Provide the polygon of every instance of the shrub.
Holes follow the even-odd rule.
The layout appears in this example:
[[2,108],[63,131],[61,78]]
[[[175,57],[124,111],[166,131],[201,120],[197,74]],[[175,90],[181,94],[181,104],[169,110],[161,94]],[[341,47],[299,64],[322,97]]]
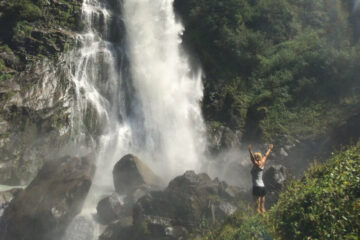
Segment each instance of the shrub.
[[246,211],[244,212],[240,211],[228,218],[228,219],[223,225],[222,227],[216,230],[208,232],[201,240],[255,240],[260,239],[269,240],[273,238],[269,230],[266,217],[260,215],[256,215],[251,211]]
[[283,189],[278,202],[264,215],[256,215],[252,212],[243,210],[238,212],[232,216],[219,228],[209,232],[201,240],[236,240],[263,239],[268,240],[272,239],[285,240],[320,240],[324,239],[341,240],[358,240],[360,233],[360,140],[356,145],[336,154],[325,164],[314,163],[306,172],[302,180],[296,180],[289,182],[285,189]]
[[280,196],[278,203],[272,208],[269,217],[274,227],[276,234],[282,239],[358,239],[360,231],[360,141],[358,144],[345,151],[335,154],[326,164],[322,165],[314,164],[307,172],[302,181],[293,181]]

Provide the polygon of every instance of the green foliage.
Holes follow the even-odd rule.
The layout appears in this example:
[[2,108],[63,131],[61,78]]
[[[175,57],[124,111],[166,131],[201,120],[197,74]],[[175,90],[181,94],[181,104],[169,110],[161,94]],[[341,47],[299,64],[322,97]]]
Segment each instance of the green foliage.
[[[356,106],[360,101],[360,82],[358,78],[360,71],[360,44],[354,40],[353,26],[349,21],[352,12],[347,1],[338,0],[259,0],[175,0],[175,7],[182,17],[185,24],[184,40],[191,51],[196,53],[206,73],[205,90],[203,108],[206,119],[219,122],[235,129],[245,130],[247,139],[254,137],[268,141],[276,139],[283,134],[298,138],[306,138],[312,132],[321,134],[341,121],[333,118],[327,121],[328,114],[323,109],[346,116],[348,112],[343,111],[344,99],[351,98],[347,105]],[[313,119],[319,124],[307,126],[303,124],[304,118]],[[320,122],[326,122],[321,126],[321,131],[317,131]],[[299,115],[310,113],[310,116]],[[257,132],[257,136],[249,136]],[[295,126],[300,128],[294,131]]]
[[13,16],[20,20],[33,21],[38,19],[42,16],[42,12],[40,8],[43,2],[41,1],[22,0],[11,0],[13,1],[9,1],[9,2],[6,9],[8,14]]
[[360,232],[360,141],[357,144],[344,151],[334,154],[328,162],[322,165],[317,163],[313,164],[308,170],[302,180],[295,180],[288,183],[285,189],[283,189],[279,199],[275,206],[273,206],[269,212],[264,215],[255,215],[250,211],[240,211],[232,216],[219,228],[209,232],[201,240],[223,240],[276,239],[280,240],[327,239],[346,239],[357,240]]
[[4,73],[0,73],[0,82],[4,81],[12,77],[12,75],[10,74],[5,73],[4,75]]
[[6,70],[7,68],[5,65],[4,60],[2,59],[0,59],[0,72],[2,72]]
[[345,151],[335,154],[329,162],[323,165],[314,164],[308,171],[302,181],[294,181],[290,183],[280,196],[278,203],[272,208],[269,217],[276,233],[281,239],[358,239],[360,231],[360,141],[358,144]]
[[33,28],[27,21],[20,21],[22,22],[17,22],[16,26],[13,29],[14,33],[13,37],[16,38],[21,39],[26,37],[30,37],[32,32]]
[[267,223],[268,219],[264,216],[260,215],[256,215],[251,211],[243,212],[239,211],[227,219],[227,221],[219,228],[215,230],[208,232],[205,236],[200,239],[205,240],[251,240],[264,239],[268,240],[273,239],[268,227],[270,225]]
[[0,45],[0,52],[11,52],[11,50],[8,45],[4,44],[5,45]]
[[[1,48],[4,45],[8,46],[12,55],[14,54],[21,62],[21,66],[17,70],[23,69],[27,63],[39,60],[45,57],[50,58],[57,56],[57,53],[66,51],[73,46],[65,43],[71,42],[70,38],[64,34],[52,34],[60,29],[71,30],[79,30],[81,26],[79,23],[81,11],[81,1],[75,0],[58,0],[54,1],[42,0],[12,0],[1,3],[0,15],[0,51],[4,51]],[[0,78],[4,79],[4,75]]]

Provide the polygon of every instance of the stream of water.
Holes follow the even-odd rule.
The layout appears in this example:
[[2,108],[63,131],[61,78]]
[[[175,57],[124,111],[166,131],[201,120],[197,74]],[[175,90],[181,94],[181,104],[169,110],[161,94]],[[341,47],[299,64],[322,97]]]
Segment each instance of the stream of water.
[[[188,59],[181,46],[181,36],[184,28],[176,19],[173,8],[173,0],[84,0],[82,7],[84,30],[78,37],[78,47],[69,57],[76,94],[73,128],[80,141],[91,134],[92,143],[96,148],[97,170],[81,216],[69,228],[64,240],[72,240],[89,239],[89,236],[97,236],[99,232],[81,234],[76,225],[85,223],[80,219],[95,212],[96,204],[101,197],[114,191],[112,176],[113,165],[125,154],[132,153],[136,155],[146,163],[159,175],[163,177],[165,181],[189,169],[199,170],[205,149],[205,130],[199,102],[202,98],[203,91],[200,71],[191,67]],[[88,227],[95,222],[88,224],[87,228],[96,231],[97,227]]]

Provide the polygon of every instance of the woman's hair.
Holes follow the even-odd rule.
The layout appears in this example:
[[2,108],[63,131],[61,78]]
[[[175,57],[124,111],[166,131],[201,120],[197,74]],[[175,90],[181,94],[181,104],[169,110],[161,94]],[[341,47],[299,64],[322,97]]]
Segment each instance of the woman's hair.
[[262,158],[262,154],[258,152],[255,152],[254,154],[255,160],[256,162],[260,162]]

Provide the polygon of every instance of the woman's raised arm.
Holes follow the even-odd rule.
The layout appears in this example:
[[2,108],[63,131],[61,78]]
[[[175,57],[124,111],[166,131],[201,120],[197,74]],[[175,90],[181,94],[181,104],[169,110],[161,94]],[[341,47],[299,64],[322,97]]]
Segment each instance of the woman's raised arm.
[[270,153],[273,148],[273,144],[270,144],[266,153],[265,154],[265,155],[262,160],[261,165],[261,167],[264,166],[265,163]]
[[252,150],[252,146],[250,145],[249,144],[248,148],[250,156],[251,161],[253,164],[257,164],[255,162],[255,158],[253,153]]

